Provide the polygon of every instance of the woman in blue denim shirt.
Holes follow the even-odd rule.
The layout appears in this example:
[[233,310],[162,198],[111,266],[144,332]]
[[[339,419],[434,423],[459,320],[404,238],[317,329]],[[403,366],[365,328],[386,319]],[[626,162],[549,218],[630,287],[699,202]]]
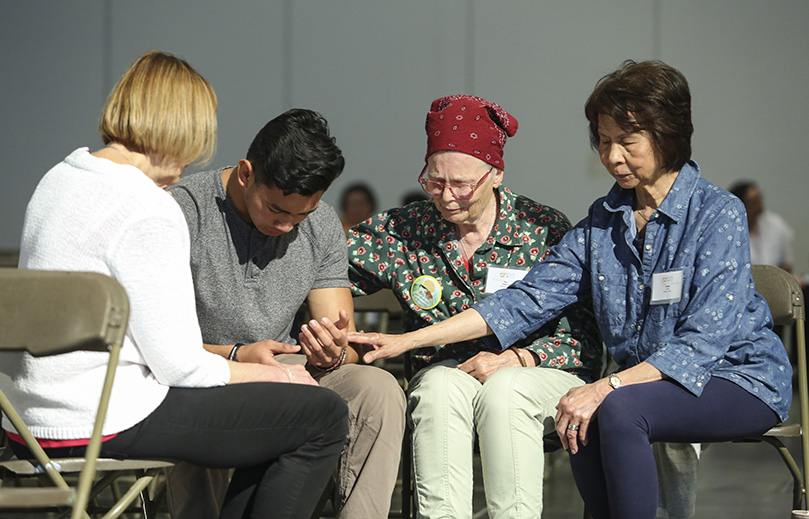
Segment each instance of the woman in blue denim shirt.
[[591,205],[588,215],[522,280],[478,303],[474,308],[441,323],[397,337],[373,335],[353,339],[376,347],[366,355],[366,362],[419,347],[486,336],[492,349],[500,350],[521,339],[581,297],[592,296],[596,317],[607,348],[621,369],[617,373],[569,391],[557,405],[556,428],[565,447],[570,450],[574,478],[593,518],[654,518],[657,501],[657,474],[650,444],[659,441],[695,443],[725,441],[760,433],[786,418],[791,400],[791,368],[783,346],[772,330],[772,320],[765,300],[755,292],[751,271],[745,212],[741,201],[700,177],[698,165],[690,160],[692,129],[689,84],[680,72],[660,62],[627,63],[598,82],[585,107],[592,145],[616,183],[608,194]]

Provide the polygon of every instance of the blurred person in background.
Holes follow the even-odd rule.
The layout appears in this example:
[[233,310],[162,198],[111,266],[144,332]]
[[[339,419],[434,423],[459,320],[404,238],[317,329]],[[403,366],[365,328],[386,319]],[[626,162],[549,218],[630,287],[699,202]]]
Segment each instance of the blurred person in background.
[[348,185],[342,193],[340,204],[342,214],[340,220],[347,235],[349,228],[367,219],[377,212],[377,205],[376,198],[370,186],[361,182]]
[[792,273],[793,259],[793,244],[794,232],[781,216],[766,209],[763,196],[757,185],[751,181],[740,181],[730,186],[729,191],[743,202],[747,213],[747,218],[750,241],[750,248],[751,260],[753,264],[763,264],[776,266]]

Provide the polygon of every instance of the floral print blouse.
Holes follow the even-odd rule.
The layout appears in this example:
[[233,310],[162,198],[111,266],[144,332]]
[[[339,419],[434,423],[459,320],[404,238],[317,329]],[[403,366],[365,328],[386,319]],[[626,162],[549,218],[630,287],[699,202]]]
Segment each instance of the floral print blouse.
[[[406,329],[413,330],[448,318],[491,296],[485,292],[488,267],[525,270],[546,257],[550,246],[559,242],[570,226],[568,219],[560,212],[513,193],[502,185],[498,190],[500,211],[488,240],[475,251],[468,272],[462,258],[455,225],[443,219],[431,200],[416,202],[378,214],[352,228],[348,236],[349,276],[353,295],[365,295],[387,288],[391,289],[404,309]],[[529,349],[539,357],[541,366],[566,370],[589,381],[599,376],[602,359],[602,345],[589,304],[576,304],[560,316],[510,345]],[[413,354],[415,368],[450,358],[461,362],[487,348],[482,340],[419,349]],[[433,289],[436,282],[440,285],[440,296],[427,305],[412,290]]]
[[792,370],[783,345],[773,330],[773,321],[766,301],[755,290],[751,269],[746,213],[742,201],[700,177],[697,164],[690,161],[681,170],[666,198],[650,218],[643,238],[639,240],[633,213],[634,192],[615,185],[607,196],[596,201],[585,218],[552,249],[547,259],[521,280],[476,305],[502,345],[518,341],[582,297],[592,297],[593,307],[602,336],[612,358],[623,368],[647,361],[698,397],[711,376],[727,379],[761,399],[785,421],[790,406]]

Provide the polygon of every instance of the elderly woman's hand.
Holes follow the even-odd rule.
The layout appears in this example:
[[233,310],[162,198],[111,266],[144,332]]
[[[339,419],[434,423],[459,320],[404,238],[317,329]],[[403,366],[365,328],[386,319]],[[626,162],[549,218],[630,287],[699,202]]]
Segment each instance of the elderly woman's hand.
[[369,333],[353,332],[348,334],[348,340],[352,345],[369,346],[374,348],[363,355],[363,362],[369,364],[378,359],[383,359],[396,357],[416,347],[414,341],[409,338],[408,334],[396,335],[389,335],[377,333]]
[[578,450],[577,438],[583,445],[587,445],[587,431],[590,423],[605,397],[613,390],[604,378],[592,383],[570,389],[567,394],[562,397],[556,407],[558,411],[556,415],[556,430],[564,449],[569,450],[571,454],[575,454]]
[[463,363],[458,365],[458,368],[472,376],[482,383],[485,383],[488,378],[496,371],[504,367],[512,366],[519,367],[522,365],[515,351],[509,350],[505,350],[499,353],[484,351],[478,353]]

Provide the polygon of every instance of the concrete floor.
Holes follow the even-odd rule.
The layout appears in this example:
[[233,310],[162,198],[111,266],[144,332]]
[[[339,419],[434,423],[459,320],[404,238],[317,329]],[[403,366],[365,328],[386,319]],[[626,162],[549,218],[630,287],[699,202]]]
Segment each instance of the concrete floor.
[[[775,450],[767,444],[715,444],[704,450],[699,469],[696,519],[789,519],[792,508],[792,478]],[[576,489],[565,452],[558,451],[547,456],[543,517],[547,519],[581,519],[583,515],[583,504]],[[485,500],[482,485],[477,484],[474,495],[475,519],[486,519]],[[400,510],[400,495],[398,487],[392,503],[392,510]],[[794,452],[799,452],[799,441],[793,440],[786,445]],[[480,481],[479,471],[476,475],[476,481]]]
[[[790,517],[792,494],[792,479],[774,448],[765,444],[714,444],[703,452],[699,470],[696,519],[786,519]],[[562,450],[546,455],[546,475],[543,518],[548,519],[581,519],[583,515],[583,505],[573,481],[566,454]],[[488,517],[485,511],[485,499],[478,465],[475,478],[474,509],[478,511],[472,519],[484,519]],[[58,515],[39,512],[27,514],[0,512],[0,519],[21,519],[25,517],[50,518]],[[401,487],[399,482],[393,496],[391,507],[391,517],[401,517]],[[799,454],[799,441],[795,438],[786,444],[793,453]],[[160,513],[158,519],[169,519],[168,513]],[[322,518],[333,517],[328,511]],[[131,519],[139,514],[130,514]]]

